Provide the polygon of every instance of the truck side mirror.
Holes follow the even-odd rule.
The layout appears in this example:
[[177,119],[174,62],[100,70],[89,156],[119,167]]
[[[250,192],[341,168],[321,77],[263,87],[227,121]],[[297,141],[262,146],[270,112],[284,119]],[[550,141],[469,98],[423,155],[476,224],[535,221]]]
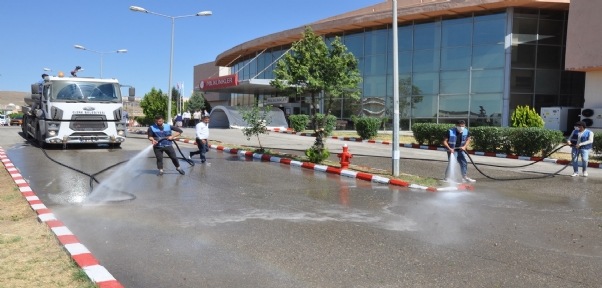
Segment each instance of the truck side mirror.
[[129,87],[129,94],[128,101],[130,102],[134,102],[135,100],[135,88],[133,87]]
[[39,90],[39,83],[34,83],[36,84],[31,84],[31,93],[34,94],[39,94],[42,92],[40,91]]
[[41,99],[41,94],[32,94],[31,98],[34,100],[36,100],[36,101]]

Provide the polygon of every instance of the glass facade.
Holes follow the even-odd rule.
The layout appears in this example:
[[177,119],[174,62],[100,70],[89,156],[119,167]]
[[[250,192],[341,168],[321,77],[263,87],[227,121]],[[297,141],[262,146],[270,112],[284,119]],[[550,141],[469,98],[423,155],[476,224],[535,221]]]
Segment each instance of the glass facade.
[[[401,129],[409,129],[409,125],[420,122],[443,123],[454,123],[459,119],[467,119],[470,126],[492,125],[501,127],[503,118],[508,119],[510,115],[503,115],[504,100],[511,111],[518,105],[528,104],[537,108],[547,106],[582,106],[585,73],[563,71],[565,34],[568,17],[564,11],[530,10],[510,8],[506,10],[477,12],[461,16],[441,17],[427,21],[415,21],[398,26],[398,56]],[[350,51],[357,57],[363,81],[360,85],[362,99],[354,101],[344,97],[335,101],[331,110],[338,118],[347,118],[353,115],[392,118],[393,82],[392,26],[388,25],[346,32],[337,34]],[[289,49],[291,45],[275,47],[237,60],[232,67],[232,73],[238,73],[240,81],[251,78],[272,79],[276,60]],[[252,105],[254,99],[262,100],[265,95],[232,94],[231,105]],[[512,34],[510,67],[506,67],[506,35]],[[508,16],[514,13],[512,31],[507,31]],[[326,44],[332,41],[336,35],[325,35]],[[509,68],[510,81],[505,80]]]
[[540,112],[541,107],[562,106],[583,107],[584,100],[585,72],[564,71],[564,60],[566,41],[566,32],[568,17],[568,12],[562,11],[514,8],[510,82],[510,101],[509,106],[511,114],[520,105],[528,105]]

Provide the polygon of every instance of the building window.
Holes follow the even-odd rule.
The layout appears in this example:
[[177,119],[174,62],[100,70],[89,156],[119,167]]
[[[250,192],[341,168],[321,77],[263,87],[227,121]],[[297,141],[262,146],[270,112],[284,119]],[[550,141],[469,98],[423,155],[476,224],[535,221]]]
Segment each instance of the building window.
[[567,23],[567,15],[565,11],[555,10],[546,10],[514,8],[511,72],[510,80],[511,84],[510,113],[519,105],[528,105],[535,108],[539,113],[541,107],[547,107],[563,105],[582,107],[584,90],[584,72],[564,71],[564,42]]
[[[564,54],[564,41],[566,37],[567,13],[563,11],[515,8],[512,30],[510,67],[506,67],[505,40],[510,31],[506,31],[506,11],[482,11],[471,14],[440,17],[422,21],[408,21],[398,28],[398,55],[399,79],[393,79],[392,28],[384,26],[350,31],[325,36],[329,44],[336,35],[342,35],[342,41],[358,60],[358,67],[363,80],[359,87],[362,91],[362,100],[356,103],[342,99],[337,105],[344,107],[335,114],[345,117],[357,115],[367,107],[372,116],[392,116],[393,81],[399,81],[401,103],[405,102],[401,116],[412,123],[423,122],[445,122],[468,117],[470,125],[501,125],[501,118],[511,116],[502,114],[504,92],[510,92],[510,107],[511,111],[518,105],[528,105],[538,107],[545,105],[581,105],[583,101],[585,75],[580,72],[563,71]],[[289,48],[278,46],[266,51],[239,73],[240,79],[250,79],[266,68],[257,78],[273,79],[274,65],[267,67]],[[237,104],[244,105],[253,102],[251,98],[239,94],[231,100]],[[233,64],[233,72],[243,67],[252,57],[247,57]],[[505,69],[510,69],[510,91],[504,91]],[[416,102],[414,108],[410,110],[410,99]]]

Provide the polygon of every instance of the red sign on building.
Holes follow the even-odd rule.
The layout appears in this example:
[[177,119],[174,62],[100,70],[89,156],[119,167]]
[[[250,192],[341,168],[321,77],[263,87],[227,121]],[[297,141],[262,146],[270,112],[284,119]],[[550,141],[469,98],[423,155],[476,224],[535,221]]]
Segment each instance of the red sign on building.
[[200,81],[199,85],[199,89],[202,90],[210,90],[228,87],[237,86],[238,84],[238,74],[231,74],[233,75],[222,76],[220,77],[207,79]]

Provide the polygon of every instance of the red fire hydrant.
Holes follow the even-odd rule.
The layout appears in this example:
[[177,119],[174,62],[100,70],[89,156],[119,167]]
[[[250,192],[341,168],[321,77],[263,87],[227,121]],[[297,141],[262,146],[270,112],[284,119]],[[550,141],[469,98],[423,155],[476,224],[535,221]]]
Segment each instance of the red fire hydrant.
[[348,146],[345,144],[343,147],[343,152],[338,154],[337,153],[337,157],[341,159],[340,163],[341,165],[341,169],[348,169],[348,165],[350,164],[350,160],[353,156],[352,154],[348,152]]

